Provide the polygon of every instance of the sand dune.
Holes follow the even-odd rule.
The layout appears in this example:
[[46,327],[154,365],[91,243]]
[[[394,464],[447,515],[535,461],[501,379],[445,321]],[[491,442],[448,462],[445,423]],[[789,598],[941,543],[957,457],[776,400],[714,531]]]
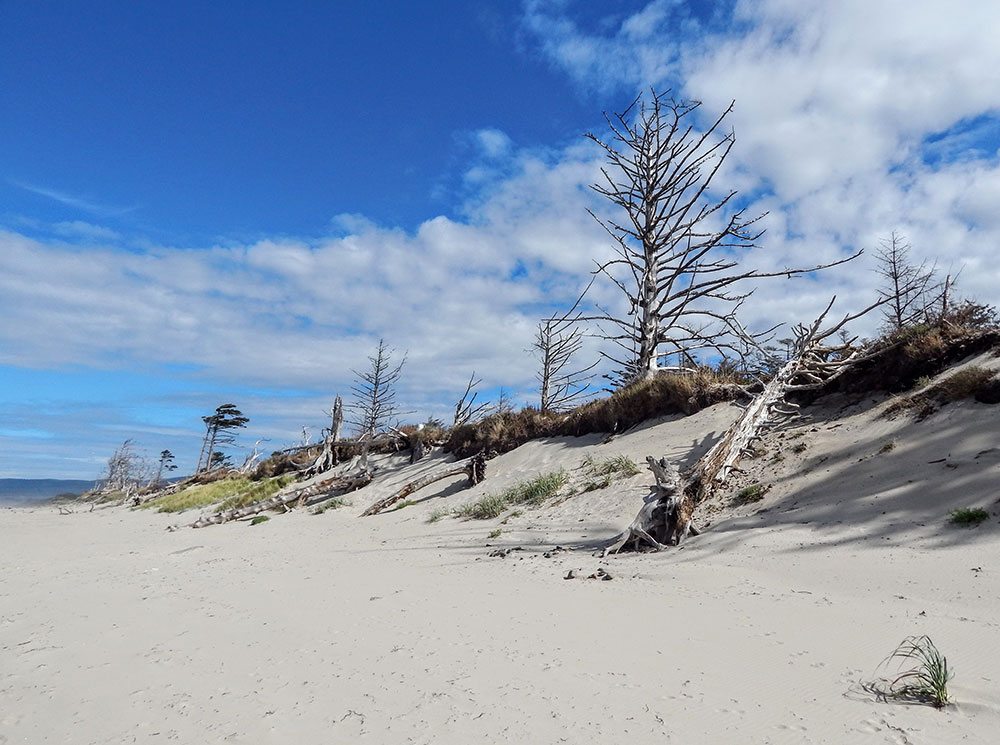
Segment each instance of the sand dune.
[[[760,502],[738,506],[725,496],[700,516],[711,528],[676,551],[597,559],[591,550],[630,521],[652,481],[645,473],[506,520],[426,522],[432,510],[460,504],[537,473],[562,468],[579,483],[583,458],[627,454],[640,463],[647,454],[694,458],[722,432],[737,410],[726,403],[685,418],[654,422],[606,442],[598,436],[533,442],[490,462],[487,482],[470,491],[444,481],[416,494],[417,505],[371,518],[356,517],[371,501],[441,460],[407,466],[353,496],[353,506],[314,516],[296,512],[253,527],[243,523],[166,532],[179,517],[116,509],[62,516],[48,510],[0,510],[0,743],[230,742],[235,743],[594,743],[906,743],[995,742],[1000,728],[1000,490],[1000,438],[996,408],[969,402],[949,406],[924,421],[879,418],[883,403],[827,399],[800,425],[770,437],[760,458],[747,460],[733,490],[756,481],[771,487]],[[929,633],[954,666],[953,705],[943,710],[875,701],[857,688],[905,635]],[[979,506],[993,511],[989,522],[969,530],[946,524],[950,509]],[[571,569],[585,577],[602,567],[614,580],[563,579]],[[522,547],[503,558],[488,556],[497,547]]]

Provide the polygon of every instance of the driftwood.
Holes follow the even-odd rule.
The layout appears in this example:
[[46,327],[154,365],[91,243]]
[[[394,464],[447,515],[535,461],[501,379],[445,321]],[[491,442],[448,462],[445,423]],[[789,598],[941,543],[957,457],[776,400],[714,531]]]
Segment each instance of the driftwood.
[[370,483],[373,477],[371,471],[363,471],[355,475],[333,477],[308,486],[280,493],[252,504],[200,518],[189,527],[199,528],[240,519],[266,511],[281,508],[288,509],[294,502],[296,506],[310,506],[360,488]]
[[426,486],[444,479],[463,474],[468,477],[468,486],[473,486],[479,483],[485,478],[486,460],[484,454],[479,454],[461,464],[457,464],[451,468],[437,471],[408,483],[396,492],[376,502],[363,512],[361,516],[370,516],[378,514],[394,504]]
[[605,555],[631,547],[647,546],[655,550],[678,544],[691,533],[698,534],[692,524],[694,511],[718,486],[723,485],[738,461],[770,429],[797,417],[798,405],[788,400],[788,394],[817,389],[841,375],[858,362],[871,356],[871,349],[853,346],[854,339],[833,347],[824,343],[849,322],[864,315],[885,302],[884,297],[859,313],[849,314],[837,323],[824,328],[823,323],[834,303],[835,297],[811,326],[799,325],[794,328],[795,341],[790,359],[751,401],[718,442],[682,477],[676,468],[663,459],[646,458],[658,484],[629,527],[615,538],[605,550]]

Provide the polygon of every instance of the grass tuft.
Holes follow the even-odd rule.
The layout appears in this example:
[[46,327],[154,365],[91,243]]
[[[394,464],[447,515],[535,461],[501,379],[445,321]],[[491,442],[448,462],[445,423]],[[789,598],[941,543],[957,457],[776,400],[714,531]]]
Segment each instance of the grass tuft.
[[398,511],[410,506],[417,504],[417,500],[408,499],[404,499],[395,505],[392,511]]
[[342,497],[335,497],[320,503],[312,512],[313,515],[320,515],[329,510],[337,509],[348,506],[352,506],[354,503]]
[[242,507],[269,498],[289,484],[295,481],[295,476],[291,474],[285,474],[278,477],[249,483],[247,489],[229,497],[219,506],[217,512]]
[[491,531],[488,535],[488,539],[494,539],[499,537],[502,533],[502,529],[498,528]]
[[989,513],[985,510],[981,508],[961,508],[955,510],[950,513],[949,522],[955,525],[966,526],[974,526],[986,521],[989,517]]
[[252,526],[260,524],[268,521],[271,519],[265,515],[257,515],[251,519],[250,524]]
[[581,488],[581,492],[587,492],[608,487],[617,479],[630,477],[640,473],[640,469],[632,459],[625,455],[619,455],[599,461],[588,455],[584,460],[582,466],[583,471],[589,478]]
[[889,677],[866,683],[861,687],[883,700],[894,700],[912,703],[931,704],[939,709],[949,703],[948,683],[953,677],[953,673],[949,668],[946,659],[927,635],[907,637],[879,666],[884,669],[895,668]]
[[251,483],[247,478],[239,477],[216,481],[212,483],[193,485],[172,494],[168,494],[149,501],[143,504],[142,508],[151,508],[163,513],[174,513],[209,506],[239,494],[248,489]]
[[762,484],[756,483],[742,489],[736,494],[735,501],[740,504],[746,504],[758,502],[762,500],[768,489]]
[[427,518],[427,523],[435,523],[446,517],[450,516],[454,513],[451,509],[439,508],[432,511]]

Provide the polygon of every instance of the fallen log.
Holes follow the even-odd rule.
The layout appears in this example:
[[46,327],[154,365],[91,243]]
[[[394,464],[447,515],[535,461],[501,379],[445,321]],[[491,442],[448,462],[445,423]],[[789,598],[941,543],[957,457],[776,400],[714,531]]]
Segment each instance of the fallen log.
[[293,503],[300,505],[311,505],[360,488],[371,482],[372,474],[369,470],[352,476],[339,476],[330,478],[308,486],[277,494],[269,498],[241,507],[202,517],[189,526],[193,528],[199,528],[240,519],[266,511],[281,508],[287,508]]
[[485,478],[486,464],[485,456],[481,453],[461,464],[448,469],[432,473],[408,483],[396,492],[376,502],[363,512],[361,516],[370,516],[378,514],[394,504],[426,486],[441,480],[463,474],[467,476],[469,481],[468,486],[473,486],[479,483]]

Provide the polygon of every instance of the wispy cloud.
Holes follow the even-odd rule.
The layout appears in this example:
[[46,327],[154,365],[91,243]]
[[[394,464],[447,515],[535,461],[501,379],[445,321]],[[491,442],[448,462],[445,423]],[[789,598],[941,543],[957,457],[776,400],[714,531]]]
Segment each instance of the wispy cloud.
[[125,207],[108,205],[97,202],[85,197],[27,183],[9,178],[8,183],[19,188],[37,195],[42,196],[67,206],[101,217],[119,217],[135,211],[139,208],[138,205]]

